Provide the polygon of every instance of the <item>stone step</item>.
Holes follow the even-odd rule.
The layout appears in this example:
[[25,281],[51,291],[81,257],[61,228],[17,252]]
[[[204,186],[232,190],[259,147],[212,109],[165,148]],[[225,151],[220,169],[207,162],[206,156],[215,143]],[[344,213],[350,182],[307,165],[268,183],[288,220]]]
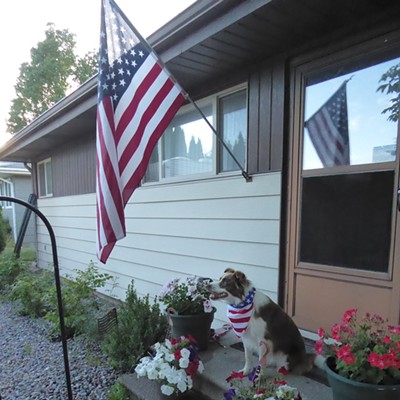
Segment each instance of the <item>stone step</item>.
[[[233,333],[229,332],[219,340],[219,344],[215,342],[210,342],[208,349],[200,352],[200,356],[204,364],[205,368],[203,374],[197,374],[193,381],[193,390],[180,398],[187,400],[222,400],[224,392],[229,389],[229,384],[225,381],[232,371],[238,371],[243,367],[244,359],[244,354],[238,340]],[[303,400],[332,400],[332,393],[324,378],[325,373],[318,370],[306,376],[300,376],[288,375],[286,378],[288,384],[299,389]],[[157,382],[151,381],[145,378],[139,378],[134,374],[125,375],[120,378],[121,383],[129,389],[133,394],[135,399],[142,400],[164,400],[172,398],[161,394],[160,390],[160,386]],[[273,375],[275,371],[268,369],[267,374]],[[254,356],[254,365],[258,359]],[[317,376],[317,380],[313,379]]]

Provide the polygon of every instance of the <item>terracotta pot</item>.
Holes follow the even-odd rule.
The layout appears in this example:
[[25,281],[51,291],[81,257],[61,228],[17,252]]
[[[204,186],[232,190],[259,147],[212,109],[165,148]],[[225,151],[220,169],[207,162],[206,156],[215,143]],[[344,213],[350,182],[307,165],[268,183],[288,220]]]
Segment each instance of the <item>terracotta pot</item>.
[[333,392],[333,400],[400,400],[400,385],[381,385],[364,383],[351,380],[341,376],[334,371],[335,362],[333,358],[329,358],[325,364],[325,369],[327,374],[328,380]]

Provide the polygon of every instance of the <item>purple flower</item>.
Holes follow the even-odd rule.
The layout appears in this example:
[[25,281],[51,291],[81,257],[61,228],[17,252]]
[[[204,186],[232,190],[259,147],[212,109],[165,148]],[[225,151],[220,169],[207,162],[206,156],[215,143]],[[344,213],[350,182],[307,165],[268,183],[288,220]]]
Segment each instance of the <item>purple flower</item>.
[[224,393],[224,399],[227,400],[232,400],[236,394],[235,391],[235,389],[229,389],[228,391]]

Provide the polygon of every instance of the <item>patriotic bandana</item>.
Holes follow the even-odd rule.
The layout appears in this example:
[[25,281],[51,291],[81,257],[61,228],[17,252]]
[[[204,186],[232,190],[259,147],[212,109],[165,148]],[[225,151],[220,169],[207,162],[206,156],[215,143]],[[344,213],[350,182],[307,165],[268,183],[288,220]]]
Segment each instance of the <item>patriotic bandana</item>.
[[227,315],[230,321],[233,330],[238,338],[242,337],[243,332],[247,329],[249,322],[253,312],[254,304],[254,298],[256,289],[252,288],[249,292],[244,300],[240,303],[236,305],[229,304],[227,308]]

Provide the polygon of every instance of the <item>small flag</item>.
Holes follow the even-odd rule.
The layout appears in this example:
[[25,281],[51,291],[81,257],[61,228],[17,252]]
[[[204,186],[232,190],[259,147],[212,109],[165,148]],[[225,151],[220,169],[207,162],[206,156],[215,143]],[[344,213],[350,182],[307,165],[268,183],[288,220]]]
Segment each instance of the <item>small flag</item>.
[[350,165],[350,149],[349,142],[348,121],[347,102],[346,85],[348,81],[347,79],[332,96],[325,103],[316,113],[305,122],[305,125],[308,130],[310,138],[319,157],[324,167],[331,167],[341,165]]
[[97,227],[97,255],[101,262],[106,262],[117,240],[126,236],[124,208],[130,197],[141,181],[145,173],[152,151],[160,137],[185,100],[182,90],[173,80],[154,52],[132,25],[113,0],[102,0],[98,82],[97,132],[96,199]]

